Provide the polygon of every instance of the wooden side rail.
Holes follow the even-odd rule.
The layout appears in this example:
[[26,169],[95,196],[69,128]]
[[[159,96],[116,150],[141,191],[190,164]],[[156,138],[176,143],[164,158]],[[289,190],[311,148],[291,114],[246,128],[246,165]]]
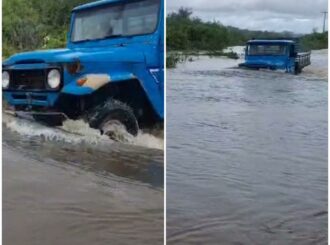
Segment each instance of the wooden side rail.
[[302,68],[311,64],[311,59],[310,61],[311,56],[311,52],[305,52],[303,53],[298,53],[296,59],[294,60],[298,63],[299,67],[301,67]]

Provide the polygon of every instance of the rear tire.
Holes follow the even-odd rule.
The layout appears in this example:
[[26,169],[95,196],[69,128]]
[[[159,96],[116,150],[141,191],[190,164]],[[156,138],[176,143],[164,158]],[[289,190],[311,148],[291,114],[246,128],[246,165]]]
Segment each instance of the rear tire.
[[88,120],[90,127],[100,130],[102,134],[108,134],[108,132],[105,132],[104,125],[106,125],[113,122],[114,123],[118,122],[125,127],[127,132],[134,136],[138,134],[139,129],[137,120],[134,114],[132,109],[127,105],[120,101],[112,99],[109,99],[102,105],[95,107],[89,115]]
[[295,67],[294,74],[297,75],[301,73],[302,71],[302,70],[299,65],[298,62],[295,62]]

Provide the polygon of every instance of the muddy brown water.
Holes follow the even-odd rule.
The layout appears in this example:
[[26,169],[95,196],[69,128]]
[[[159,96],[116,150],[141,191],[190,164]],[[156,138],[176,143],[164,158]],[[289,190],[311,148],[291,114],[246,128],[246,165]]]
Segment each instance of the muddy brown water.
[[181,64],[175,69],[167,70],[167,244],[230,244],[259,245],[271,244],[282,245],[327,244],[327,222],[328,218],[327,205],[327,186],[328,176],[327,155],[328,115],[327,50],[312,52],[312,65],[308,67],[298,77],[280,72],[241,70],[236,68],[238,61],[222,58],[194,57],[194,61]]
[[141,134],[136,138],[127,138],[128,143],[117,143],[109,141],[79,122],[72,122],[64,128],[56,129],[48,128],[33,122],[3,115],[3,241],[5,245],[41,245],[102,244],[163,244],[163,145],[163,139],[157,138],[147,134]]

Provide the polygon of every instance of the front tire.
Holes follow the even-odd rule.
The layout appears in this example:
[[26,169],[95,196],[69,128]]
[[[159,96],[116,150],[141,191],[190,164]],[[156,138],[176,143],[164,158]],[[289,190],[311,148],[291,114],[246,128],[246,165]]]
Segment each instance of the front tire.
[[139,129],[137,120],[134,114],[132,109],[127,105],[120,101],[112,99],[109,99],[102,105],[95,107],[89,115],[88,120],[90,127],[100,130],[102,134],[106,134],[110,136],[112,132],[107,132],[106,125],[113,123],[118,123],[118,122],[124,126],[127,132],[134,136],[138,134]]

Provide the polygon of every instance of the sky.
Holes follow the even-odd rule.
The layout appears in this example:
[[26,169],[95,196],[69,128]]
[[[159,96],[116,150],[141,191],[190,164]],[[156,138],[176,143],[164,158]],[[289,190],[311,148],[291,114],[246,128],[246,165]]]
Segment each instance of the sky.
[[328,10],[327,0],[167,0],[167,13],[175,11],[181,7],[187,7],[193,9],[193,15],[199,17],[204,20],[214,21],[218,21],[225,25],[228,25],[245,29],[256,30],[281,31],[288,31],[300,34],[311,33],[315,27],[321,33],[323,26],[323,14],[320,12]]

